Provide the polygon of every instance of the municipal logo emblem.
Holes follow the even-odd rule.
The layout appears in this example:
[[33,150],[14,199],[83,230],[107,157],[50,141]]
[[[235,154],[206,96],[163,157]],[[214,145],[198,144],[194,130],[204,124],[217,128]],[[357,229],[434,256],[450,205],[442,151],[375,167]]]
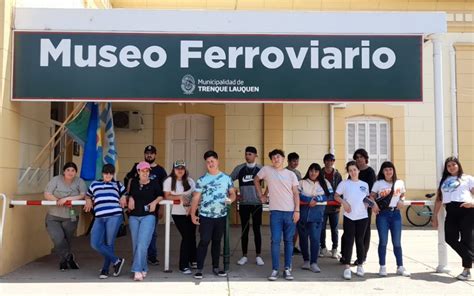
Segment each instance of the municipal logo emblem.
[[182,78],[181,87],[182,90],[185,95],[192,95],[196,87],[195,82],[195,80],[193,76],[189,74],[187,74]]

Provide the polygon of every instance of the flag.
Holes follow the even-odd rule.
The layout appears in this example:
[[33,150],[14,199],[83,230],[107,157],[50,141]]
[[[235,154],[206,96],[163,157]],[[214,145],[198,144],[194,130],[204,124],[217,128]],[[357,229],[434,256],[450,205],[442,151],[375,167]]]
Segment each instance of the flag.
[[115,135],[113,122],[112,105],[110,102],[107,102],[102,112],[100,117],[101,123],[102,128],[103,126],[104,134],[104,138],[103,142],[104,146],[104,153],[103,162],[106,164],[113,164],[116,168],[116,172],[118,172],[117,150],[115,143]]
[[66,132],[79,144],[84,147],[85,143],[87,139],[87,135],[88,127],[91,115],[91,110],[93,103],[89,102],[88,101],[82,109],[70,122],[66,124]]
[[84,152],[82,161],[81,172],[81,178],[86,181],[90,181],[95,180],[101,177],[101,171],[103,162],[102,159],[102,144],[100,127],[99,112],[99,107],[97,103],[91,103],[90,109],[91,109],[89,122],[87,130],[87,135],[86,140],[84,144]]

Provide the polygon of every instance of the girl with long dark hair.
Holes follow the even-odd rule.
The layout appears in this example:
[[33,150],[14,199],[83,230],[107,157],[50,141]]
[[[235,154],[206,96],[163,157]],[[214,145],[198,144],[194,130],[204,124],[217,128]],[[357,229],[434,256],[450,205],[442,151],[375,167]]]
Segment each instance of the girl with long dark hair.
[[[302,269],[310,270],[316,273],[321,272],[317,262],[319,254],[321,232],[325,206],[317,205],[317,202],[325,200],[333,193],[332,188],[328,181],[326,180],[319,164],[313,162],[309,167],[305,176],[299,183],[300,199],[300,219],[297,225],[300,241],[300,248],[303,256],[304,262]],[[308,251],[308,238],[310,242],[310,255]]]
[[446,208],[445,231],[445,240],[458,254],[462,259],[463,272],[456,277],[460,280],[467,280],[471,279],[471,275],[472,261],[474,260],[473,237],[474,213],[474,201],[473,197],[474,191],[474,177],[463,173],[462,165],[456,157],[450,157],[445,160],[443,173],[439,184],[432,223],[434,228],[438,228],[438,220],[437,216],[442,204]]
[[363,201],[369,194],[369,185],[365,182],[359,179],[359,170],[355,161],[351,161],[346,164],[346,170],[350,178],[341,182],[337,188],[334,196],[335,200],[341,203],[344,209],[344,215],[343,226],[344,232],[342,242],[343,242],[341,251],[344,256],[341,259],[343,264],[345,264],[345,269],[342,276],[346,279],[350,281],[352,272],[350,268],[350,263],[354,241],[356,242],[357,258],[357,270],[356,274],[361,277],[364,276],[364,270],[362,266],[365,255],[364,239],[368,221],[367,204]]
[[403,180],[398,180],[395,167],[393,163],[389,161],[385,161],[381,166],[378,174],[377,179],[372,188],[370,196],[375,203],[373,211],[376,215],[376,222],[379,238],[379,242],[378,251],[380,268],[379,273],[380,276],[387,276],[386,265],[386,252],[388,241],[388,234],[390,230],[392,241],[394,254],[396,259],[397,266],[396,273],[405,276],[411,276],[406,270],[403,265],[402,249],[401,244],[402,221],[400,211],[403,206],[404,195],[406,191]]
[[195,181],[189,177],[185,162],[181,160],[176,160],[173,165],[173,169],[169,177],[164,182],[163,186],[165,199],[176,201],[172,208],[172,214],[173,220],[182,238],[180,246],[179,269],[184,274],[191,274],[191,267],[197,268],[196,257],[196,227],[192,222],[189,214],[191,198],[195,188]]

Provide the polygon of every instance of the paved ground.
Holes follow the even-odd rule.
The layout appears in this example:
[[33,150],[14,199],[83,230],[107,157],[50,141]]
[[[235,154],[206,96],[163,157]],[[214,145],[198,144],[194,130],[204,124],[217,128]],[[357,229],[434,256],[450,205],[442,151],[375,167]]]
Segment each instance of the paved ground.
[[[255,266],[254,256],[250,254],[249,263],[242,267],[234,263],[240,258],[239,227],[233,227],[231,234],[231,269],[228,278],[219,278],[210,274],[210,267],[206,266],[203,280],[198,281],[177,271],[179,235],[172,224],[171,263],[172,273],[163,273],[163,263],[158,266],[151,266],[149,275],[144,282],[133,282],[126,271],[120,277],[103,280],[98,279],[98,271],[101,266],[102,260],[98,254],[91,250],[88,244],[88,237],[80,237],[75,241],[76,257],[82,269],[63,272],[58,271],[56,259],[52,255],[44,257],[0,278],[0,295],[88,295],[187,295],[191,294],[212,295],[255,295],[259,294],[288,295],[376,295],[474,295],[474,282],[461,282],[454,278],[461,270],[460,258],[449,248],[449,265],[452,270],[450,274],[434,274],[437,263],[437,233],[429,228],[405,228],[402,239],[404,256],[404,265],[412,274],[411,278],[406,278],[395,275],[395,262],[392,249],[388,249],[387,264],[389,276],[381,279],[378,275],[378,263],[377,248],[378,236],[375,229],[372,230],[372,240],[367,262],[365,266],[366,276],[362,279],[354,275],[351,281],[342,280],[343,267],[335,259],[321,258],[319,262],[322,272],[317,274],[299,269],[303,259],[299,256],[294,257],[294,272],[295,280],[291,282],[281,279],[275,282],[269,282],[266,278],[271,270],[269,247],[269,227],[263,227],[263,239],[265,266]],[[130,269],[131,256],[129,236],[118,239],[117,246],[118,254],[125,257],[127,261],[125,271]],[[249,254],[253,249],[253,238],[250,238]],[[159,238],[163,237],[164,229],[160,227]],[[164,250],[161,242],[158,249]],[[210,255],[206,262],[210,264]]]

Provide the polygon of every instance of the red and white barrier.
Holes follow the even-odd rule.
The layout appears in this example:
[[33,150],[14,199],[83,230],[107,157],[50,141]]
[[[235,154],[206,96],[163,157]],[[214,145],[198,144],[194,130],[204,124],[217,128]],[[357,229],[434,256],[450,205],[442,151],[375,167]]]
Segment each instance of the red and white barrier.
[[[57,202],[56,201],[44,200],[13,200],[11,201],[10,202],[10,206],[56,206]],[[67,206],[81,205],[85,205],[85,200],[75,200],[73,201],[66,201],[64,205]]]

